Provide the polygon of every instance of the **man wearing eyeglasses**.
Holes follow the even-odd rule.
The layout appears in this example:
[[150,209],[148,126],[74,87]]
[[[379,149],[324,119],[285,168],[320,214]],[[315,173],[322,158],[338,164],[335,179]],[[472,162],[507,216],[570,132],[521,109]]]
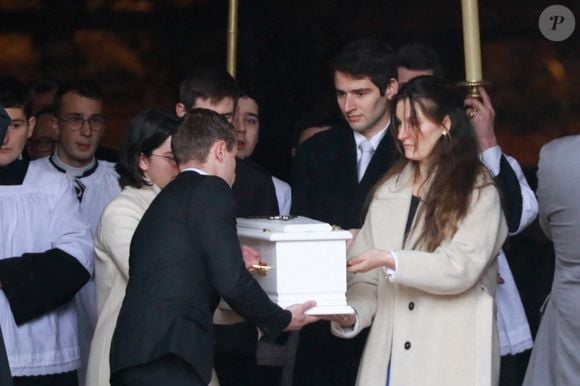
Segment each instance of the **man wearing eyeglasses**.
[[[256,350],[258,334],[254,324],[218,309],[215,316],[213,329],[215,333],[216,347],[215,367],[221,386],[233,385],[238,386],[255,385],[258,381],[258,367],[256,357]],[[203,108],[215,111],[232,123],[240,92],[239,87],[233,77],[224,70],[213,67],[200,66],[193,69],[182,82],[179,91],[179,101],[176,105],[176,116],[183,117],[194,108]],[[278,215],[279,211],[275,188],[271,176],[264,169],[250,161],[237,158],[235,167],[236,177],[232,189],[236,203],[236,217]]]
[[55,119],[53,108],[47,107],[34,114],[36,118],[36,124],[32,136],[27,140],[26,149],[30,158],[33,160],[51,155],[54,151],[58,140],[58,133],[56,129]]
[[[105,130],[105,120],[103,112],[103,97],[100,88],[91,80],[77,80],[63,85],[57,94],[55,112],[58,140],[54,153],[43,159],[44,167],[64,173],[73,181],[83,217],[89,223],[93,237],[102,212],[106,206],[120,191],[117,173],[112,162],[96,159],[95,154]],[[81,352],[81,368],[78,375],[83,385],[89,348],[97,317],[96,296],[94,281],[92,277],[75,299],[78,316],[79,344]]]
[[48,156],[54,152],[56,144],[58,140],[58,134],[56,128],[54,108],[54,103],[58,89],[58,84],[55,80],[49,79],[40,79],[32,82],[27,86],[26,99],[30,107],[31,114],[36,118],[36,123],[31,137],[27,140],[26,149],[29,156],[32,160]]

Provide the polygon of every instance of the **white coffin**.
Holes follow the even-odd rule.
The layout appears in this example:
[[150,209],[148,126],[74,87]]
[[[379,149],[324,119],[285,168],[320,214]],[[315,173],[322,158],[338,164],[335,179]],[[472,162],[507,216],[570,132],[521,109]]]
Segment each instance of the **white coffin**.
[[351,232],[333,229],[329,224],[303,217],[285,216],[255,219],[237,218],[238,233],[241,243],[250,246],[260,253],[262,261],[268,268],[253,273],[255,278],[272,300],[283,308],[310,300],[316,301],[317,305],[306,313],[314,315],[349,314],[355,312],[346,302],[346,241],[352,238]]

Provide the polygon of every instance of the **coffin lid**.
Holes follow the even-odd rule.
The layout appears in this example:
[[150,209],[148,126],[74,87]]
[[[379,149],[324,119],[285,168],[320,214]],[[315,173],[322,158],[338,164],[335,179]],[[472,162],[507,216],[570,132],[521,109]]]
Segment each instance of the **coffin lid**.
[[315,232],[328,232],[333,230],[333,228],[330,224],[303,216],[273,216],[269,217],[241,218],[237,218],[237,225],[238,229],[257,229],[272,232],[294,233]]

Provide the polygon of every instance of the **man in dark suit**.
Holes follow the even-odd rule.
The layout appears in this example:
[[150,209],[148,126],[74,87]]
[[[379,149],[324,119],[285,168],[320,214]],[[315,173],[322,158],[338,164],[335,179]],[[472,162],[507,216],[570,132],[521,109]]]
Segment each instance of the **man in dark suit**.
[[[214,319],[214,332],[216,341],[215,367],[221,386],[251,386],[255,384],[259,371],[256,354],[258,334],[254,325],[229,312],[225,313],[218,309]],[[234,78],[224,70],[213,67],[198,67],[191,71],[182,82],[179,91],[179,101],[175,107],[177,116],[182,117],[193,108],[205,108],[215,111],[232,123],[240,94],[240,90]],[[270,175],[264,168],[249,160],[241,159],[238,154],[236,165],[236,179],[232,187],[236,205],[235,217],[271,216],[279,214],[278,204],[274,184]],[[243,251],[245,257],[253,252],[245,247]]]
[[334,79],[338,105],[345,119],[345,123],[314,136],[299,147],[294,161],[292,185],[293,189],[293,200],[292,213],[311,217],[347,228],[359,228],[362,224],[361,211],[367,195],[374,184],[392,163],[396,155],[394,143],[388,132],[391,111],[390,100],[398,91],[395,55],[386,44],[380,41],[365,38],[349,44],[333,61]]
[[172,139],[172,148],[181,172],[155,199],[143,217],[133,236],[130,253],[130,276],[125,297],[114,333],[111,350],[111,385],[207,385],[210,381],[214,350],[212,327],[212,316],[221,296],[243,317],[253,322],[267,335],[276,335],[285,330],[298,329],[317,318],[304,315],[305,310],[313,306],[313,302],[292,306],[287,311],[273,304],[245,268],[236,231],[234,198],[230,189],[235,179],[236,149],[233,127],[221,116],[210,110],[194,109],[185,118]]
[[[368,194],[373,186],[392,164],[397,154],[393,140],[389,132],[391,106],[390,101],[398,92],[396,61],[395,55],[386,43],[371,38],[351,42],[333,61],[334,80],[338,104],[346,123],[314,136],[299,147],[293,165],[292,192],[292,214],[303,215],[334,224],[346,229],[361,227],[363,218],[363,208]],[[341,340],[331,335],[328,322],[321,321],[302,330],[297,356],[295,379],[297,385],[354,385],[361,353],[366,339],[366,333],[352,340]]]

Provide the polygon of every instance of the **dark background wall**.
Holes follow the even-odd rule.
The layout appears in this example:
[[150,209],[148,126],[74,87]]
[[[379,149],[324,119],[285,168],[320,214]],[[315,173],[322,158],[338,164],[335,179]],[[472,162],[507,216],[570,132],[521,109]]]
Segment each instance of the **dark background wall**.
[[[79,76],[92,77],[99,81],[106,94],[107,131],[104,139],[106,146],[117,147],[132,116],[144,108],[158,106],[173,110],[180,81],[194,64],[207,63],[226,67],[227,0],[177,0],[171,1],[123,0],[0,0],[0,75],[14,75],[27,82],[42,77],[61,79]],[[279,177],[287,178],[290,167],[290,149],[294,128],[304,117],[317,112],[338,113],[328,68],[329,59],[347,42],[361,36],[376,36],[388,39],[395,49],[408,42],[416,41],[431,44],[439,51],[451,80],[459,81],[464,77],[460,0],[239,0],[238,78],[242,84],[257,86],[262,97],[262,134],[255,158]],[[580,132],[579,86],[580,70],[578,27],[572,36],[563,42],[552,42],[542,36],[538,27],[539,14],[553,1],[537,0],[479,0],[484,78],[493,83],[489,90],[497,112],[496,129],[499,141],[505,151],[516,157],[527,170],[532,184],[539,151],[542,145],[553,138]],[[507,244],[508,254],[534,333],[539,323],[539,308],[550,287],[553,269],[552,248],[536,224]],[[502,367],[502,385],[520,385],[530,352],[504,360]],[[557,0],[557,4],[565,5],[579,18],[578,0]]]
[[[173,109],[180,80],[192,65],[202,62],[225,67],[227,12],[227,0],[178,0],[174,1],[118,0],[63,0],[59,1],[1,0],[0,5],[0,73],[15,75],[26,81],[46,76],[61,79],[76,76],[95,77],[105,89],[108,130],[104,140],[108,146],[117,147],[129,119],[142,108],[157,106]],[[342,45],[356,37],[377,36],[388,39],[395,49],[411,40],[432,44],[440,53],[451,79],[463,79],[463,57],[460,0],[239,0],[238,80],[243,84],[256,86],[262,93],[263,130],[255,158],[283,178],[287,177],[290,164],[290,146],[294,127],[303,117],[319,111],[337,112],[328,65],[329,60]],[[526,165],[534,166],[541,145],[553,137],[580,132],[577,89],[579,85],[578,30],[565,42],[551,42],[543,37],[538,28],[538,18],[543,9],[554,3],[540,0],[480,0],[480,11],[484,77],[492,83],[490,90],[498,115],[498,136],[503,147]],[[577,1],[557,1],[569,8],[578,16]]]

